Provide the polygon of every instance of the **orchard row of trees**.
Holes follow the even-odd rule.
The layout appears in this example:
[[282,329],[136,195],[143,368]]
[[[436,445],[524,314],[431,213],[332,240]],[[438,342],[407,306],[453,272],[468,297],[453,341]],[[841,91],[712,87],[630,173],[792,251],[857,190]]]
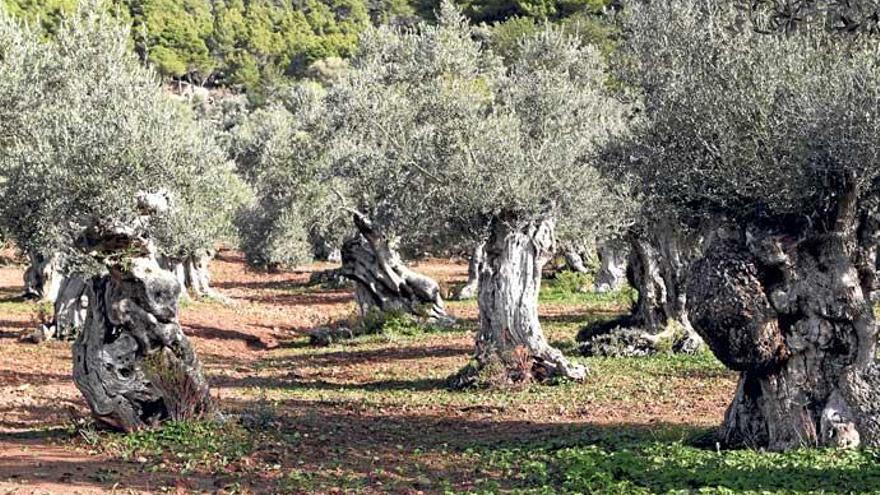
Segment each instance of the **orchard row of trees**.
[[[377,3],[358,0],[114,0],[106,4],[112,14],[131,26],[131,43],[142,59],[148,61],[164,77],[202,85],[242,88],[259,93],[284,82],[287,77],[310,75],[320,78],[334,73],[343,62],[355,53],[359,34],[372,24],[412,25],[423,19],[432,19],[437,3],[424,0],[384,0]],[[606,0],[553,1],[549,2],[481,0],[462,4],[473,20],[490,23],[520,17],[505,29],[513,35],[534,28],[533,19],[553,19],[578,17],[595,32],[602,34],[594,15],[602,12]],[[27,21],[50,37],[57,31],[64,16],[74,12],[80,0],[1,0],[8,12]]]
[[409,269],[403,260],[424,253],[474,252],[480,318],[473,361],[449,380],[457,388],[478,385],[489,369],[511,380],[583,379],[587,371],[547,343],[537,310],[542,268],[555,253],[573,254],[595,240],[630,244],[632,277],[640,298],[623,328],[584,335],[597,349],[614,337],[655,344],[662,338],[687,351],[705,342],[723,363],[742,375],[722,430],[723,443],[785,449],[804,445],[851,446],[880,444],[880,372],[875,364],[876,328],[870,294],[875,288],[880,162],[874,141],[880,132],[880,71],[876,63],[877,12],[836,2],[801,2],[796,12],[772,2],[680,0],[627,4],[618,17],[619,47],[590,45],[566,26],[531,26],[513,43],[498,43],[505,30],[488,37],[448,1],[439,6],[435,25],[365,27],[349,64],[328,86],[300,82],[256,110],[227,103],[195,111],[162,90],[158,77],[129,50],[130,31],[107,13],[107,5],[93,0],[60,22],[49,40],[0,13],[0,225],[34,263],[29,275],[37,280],[47,262],[60,267],[77,299],[58,298],[55,329],[65,328],[63,309],[75,308],[75,379],[97,417],[128,430],[210,409],[205,379],[176,318],[181,286],[206,279],[199,269],[216,241],[239,242],[251,264],[265,268],[295,266],[338,247],[342,264],[338,274],[353,281],[362,318],[404,313],[426,322],[450,324],[437,283]]

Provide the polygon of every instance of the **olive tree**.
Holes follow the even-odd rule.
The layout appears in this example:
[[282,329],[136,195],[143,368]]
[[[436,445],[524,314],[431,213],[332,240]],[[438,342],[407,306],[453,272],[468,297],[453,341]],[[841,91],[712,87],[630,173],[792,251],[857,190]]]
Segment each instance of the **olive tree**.
[[[231,148],[241,174],[255,189],[256,201],[239,219],[243,247],[250,264],[266,268],[289,267],[311,261],[316,254],[316,247],[337,246],[341,248],[342,267],[334,273],[354,280],[360,317],[376,321],[390,312],[404,312],[432,322],[449,323],[437,282],[405,266],[398,249],[414,245],[416,238],[410,235],[399,221],[398,196],[413,194],[404,177],[394,177],[390,164],[378,163],[352,170],[349,151],[365,152],[369,149],[351,141],[361,129],[349,126],[357,119],[371,119],[365,111],[346,106],[340,95],[346,87],[341,85],[328,92],[313,84],[299,84],[277,102],[254,112],[232,130]],[[379,125],[382,118],[394,118],[375,112],[369,125]]]
[[326,115],[323,99],[325,92],[319,85],[303,83],[291,87],[281,98],[244,116],[229,132],[229,149],[236,162],[239,174],[254,190],[254,201],[237,219],[243,251],[249,264],[259,268],[272,270],[305,264],[317,257],[318,248],[331,251],[340,246],[347,232],[340,211],[334,206],[338,200],[333,191],[338,181],[327,175],[326,149],[329,144],[326,128]]
[[[83,275],[90,307],[74,347],[74,379],[98,419],[129,431],[169,417],[186,417],[207,410],[210,400],[199,362],[177,322],[177,298],[181,289],[174,276],[158,266],[157,255],[189,249],[215,238],[228,222],[238,186],[231,166],[207,129],[197,124],[191,114],[165,93],[153,71],[142,66],[128,48],[128,30],[118,25],[96,1],[89,1],[61,24],[54,40],[42,45],[22,30],[22,43],[4,44],[0,71],[13,74],[12,83],[4,79],[0,107],[16,106],[32,92],[40,95],[35,104],[19,108],[13,133],[5,131],[0,156],[4,176],[2,218],[21,249],[63,253],[67,271]],[[14,30],[1,15],[3,31]]]
[[[36,260],[25,274],[52,284],[42,286],[40,293],[56,302],[56,318],[44,337],[74,337],[74,327],[82,326],[84,278],[96,268],[73,247],[73,241],[90,218],[116,218],[127,213],[120,205],[133,202],[135,192],[165,187],[173,191],[178,208],[158,223],[152,235],[162,256],[179,256],[211,248],[213,242],[230,231],[229,220],[244,191],[222,150],[216,145],[208,129],[193,122],[186,110],[161,94],[157,79],[130,59],[128,45],[117,37],[124,35],[106,19],[80,18],[69,21],[52,42],[39,42],[34,35],[3,16],[4,33],[18,41],[6,44],[2,97],[12,115],[3,130],[1,223],[20,249]],[[147,93],[155,94],[151,99],[140,96]]]
[[375,191],[395,191],[379,213],[411,240],[429,237],[436,242],[455,243],[465,239],[472,244],[487,239],[479,281],[480,324],[474,361],[451,381],[458,386],[473,384],[487,364],[501,362],[508,378],[551,377],[583,378],[586,369],[570,362],[545,340],[538,317],[538,294],[543,266],[555,252],[557,236],[595,235],[620,224],[629,206],[590,164],[595,150],[605,139],[626,129],[628,107],[609,95],[605,65],[596,47],[582,46],[550,26],[524,42],[510,66],[476,40],[469,25],[449,3],[442,4],[437,26],[422,25],[412,30],[378,28],[365,34],[350,72],[328,93],[328,107],[338,114],[337,139],[331,154],[339,174],[368,179]]
[[783,449],[812,445],[848,447],[879,444],[880,377],[875,360],[877,333],[869,292],[874,273],[878,229],[877,212],[880,161],[875,140],[880,132],[880,68],[877,64],[876,14],[842,2],[800,2],[800,12],[774,8],[782,2],[722,2],[698,0],[674,0],[635,6],[626,17],[623,80],[644,90],[645,119],[632,140],[623,142],[612,167],[632,175],[654,208],[707,231],[700,258],[691,265],[687,286],[687,306],[691,323],[723,363],[741,374],[736,394],[725,418],[720,437],[725,444]]

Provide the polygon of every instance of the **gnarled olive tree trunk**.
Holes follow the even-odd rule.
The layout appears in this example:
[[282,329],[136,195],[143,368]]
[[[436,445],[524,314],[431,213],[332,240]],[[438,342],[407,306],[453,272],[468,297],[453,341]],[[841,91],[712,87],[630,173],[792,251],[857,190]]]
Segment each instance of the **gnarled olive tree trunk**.
[[172,275],[163,269],[150,256],[132,259],[130,269],[112,268],[110,274],[92,279],[88,289],[90,306],[84,327],[74,346],[74,379],[97,419],[118,429],[130,431],[157,424],[164,419],[183,419],[209,412],[211,402],[207,382],[203,376],[200,364],[177,319],[177,303],[180,287]]
[[588,273],[589,271],[580,253],[572,247],[568,247],[563,250],[563,256],[565,261],[565,265],[568,270],[578,273]]
[[856,215],[843,213],[837,227],[825,232],[810,232],[792,236],[759,230],[723,232],[705,249],[705,256],[694,264],[688,286],[688,302],[693,324],[722,363],[741,373],[740,382],[721,429],[721,442],[731,446],[765,447],[776,451],[805,446],[855,447],[859,445],[880,446],[880,371],[875,361],[877,330],[867,287],[859,273],[869,269],[864,251],[871,247],[855,241]]
[[198,299],[206,297],[228,302],[228,298],[210,286],[210,262],[216,254],[211,250],[200,250],[181,259],[159,256],[159,264],[166,270],[172,273],[184,290],[180,294],[185,297],[191,295]]
[[[181,288],[173,274],[161,268],[155,258],[155,252],[150,242],[135,235],[138,229],[121,227],[104,228],[100,225],[89,229],[78,242],[83,251],[104,260],[108,267],[109,274],[93,277],[88,284],[89,309],[84,325],[73,347],[73,377],[96,419],[121,430],[130,431],[153,425],[164,419],[186,419],[212,413],[212,400],[198,360],[178,321],[178,300]],[[168,203],[150,195],[138,195],[139,206],[147,217]]]
[[372,314],[380,315],[391,312],[404,312],[434,323],[451,323],[452,319],[447,315],[437,282],[408,268],[389,244],[383,233],[365,216],[355,212],[354,219],[359,235],[345,242],[342,249],[342,263],[341,274],[355,283],[355,294],[360,316],[364,318]]
[[475,298],[478,293],[480,273],[485,260],[485,242],[480,242],[473,248],[470,258],[468,268],[468,277],[466,283],[456,293],[454,299],[459,300],[466,300]]
[[82,274],[77,273],[63,276],[54,304],[52,321],[41,325],[33,333],[29,338],[35,342],[41,342],[52,339],[63,340],[74,340],[84,326],[87,315],[88,305],[87,286],[88,282]]
[[689,263],[692,259],[695,243],[682,238],[675,229],[664,224],[647,233],[633,233],[629,235],[630,251],[628,274],[630,284],[638,290],[638,298],[630,314],[620,319],[593,325],[582,330],[578,336],[583,354],[592,355],[642,356],[664,350],[689,353],[697,352],[704,343],[691,325],[686,308],[686,287]]
[[627,254],[626,243],[622,241],[607,241],[599,243],[597,248],[599,263],[599,270],[597,274],[594,286],[594,290],[599,293],[605,293],[620,290],[624,285],[626,281],[627,271]]
[[499,220],[493,222],[490,235],[485,248],[485,261],[480,276],[478,300],[480,315],[480,328],[476,337],[476,349],[473,362],[449,380],[452,387],[464,387],[478,384],[484,371],[500,366],[503,379],[516,382],[536,378],[561,377],[578,380],[585,378],[586,368],[572,363],[558,350],[549,345],[543,333],[538,314],[538,298],[540,289],[542,268],[551,258],[555,249],[554,221],[548,219],[524,223],[509,223]]
[[54,302],[59,292],[63,276],[61,270],[61,256],[57,253],[49,255],[33,252],[28,252],[28,266],[23,275],[25,290],[23,297],[48,302]]

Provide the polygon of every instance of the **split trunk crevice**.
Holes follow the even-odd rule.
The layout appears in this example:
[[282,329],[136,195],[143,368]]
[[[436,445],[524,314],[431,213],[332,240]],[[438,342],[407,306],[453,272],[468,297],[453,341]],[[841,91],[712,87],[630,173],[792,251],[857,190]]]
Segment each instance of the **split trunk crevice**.
[[429,277],[409,269],[402,261],[398,253],[390,245],[383,233],[366,216],[355,212],[354,219],[359,235],[346,241],[342,249],[342,267],[340,273],[355,283],[355,295],[361,320],[398,312],[412,315],[427,323],[449,325],[455,322],[446,312],[438,283]]

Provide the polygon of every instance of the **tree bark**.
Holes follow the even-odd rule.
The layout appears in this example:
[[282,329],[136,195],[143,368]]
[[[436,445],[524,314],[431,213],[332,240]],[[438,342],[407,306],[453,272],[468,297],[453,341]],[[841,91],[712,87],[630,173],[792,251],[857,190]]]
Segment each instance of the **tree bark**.
[[78,248],[106,264],[110,273],[92,278],[88,285],[89,308],[85,323],[73,347],[73,378],[97,420],[124,431],[132,431],[157,424],[164,419],[184,420],[213,413],[212,399],[198,359],[178,322],[178,303],[181,287],[173,274],[161,268],[155,257],[155,248],[152,243],[138,234],[151,216],[168,208],[167,194],[162,191],[154,194],[137,194],[138,206],[143,216],[130,226],[96,224],[88,228],[77,241]]
[[621,289],[626,282],[627,266],[627,253],[623,242],[607,241],[599,244],[597,251],[600,264],[600,268],[596,277],[594,291],[600,293],[614,292]]
[[785,450],[805,446],[855,447],[861,445],[880,447],[880,371],[875,361],[877,329],[868,295],[871,288],[860,275],[870,261],[864,250],[871,248],[855,240],[853,214],[845,214],[849,206],[843,201],[837,227],[828,231],[791,235],[756,229],[721,232],[707,249],[704,257],[693,266],[688,288],[689,306],[694,325],[723,364],[741,373],[739,385],[720,432],[720,440],[727,445]]
[[341,274],[355,283],[355,295],[359,310],[359,315],[362,319],[377,315],[381,316],[391,312],[400,312],[407,313],[431,323],[450,324],[454,320],[446,313],[437,282],[406,267],[397,252],[391,248],[383,233],[365,216],[355,212],[354,219],[359,235],[345,242],[342,249],[342,263]]
[[162,269],[151,257],[133,259],[129,270],[112,269],[110,274],[92,279],[88,287],[88,298],[91,303],[83,329],[74,345],[74,381],[85,397],[95,417],[110,426],[126,431],[132,431],[148,426],[153,426],[166,419],[184,419],[210,412],[211,402],[207,382],[202,374],[201,366],[188,340],[183,333],[177,319],[177,303],[180,287],[173,275]]
[[512,224],[496,219],[491,226],[491,234],[486,244],[483,268],[480,274],[478,301],[480,312],[480,327],[476,339],[476,350],[473,362],[450,379],[450,386],[457,388],[478,385],[483,377],[493,382],[497,377],[484,377],[484,371],[500,367],[501,380],[514,382],[557,377],[579,380],[586,376],[586,368],[571,363],[561,352],[547,344],[538,316],[538,300],[543,266],[550,260],[555,250],[554,222],[548,219],[521,224]]
[[61,273],[61,256],[57,253],[50,255],[45,255],[40,253],[30,252],[28,254],[29,264],[23,275],[25,289],[24,298],[33,299],[45,302],[54,302],[59,292],[63,277]]
[[465,300],[474,299],[477,295],[479,284],[480,273],[485,260],[485,242],[480,242],[474,247],[469,261],[468,270],[468,277],[466,283],[456,292],[454,300]]
[[580,253],[572,247],[568,247],[563,252],[563,256],[565,260],[568,270],[578,273],[587,273],[589,272]]
[[702,340],[693,328],[689,319],[686,304],[687,269],[691,258],[690,248],[674,229],[664,224],[650,233],[630,234],[629,241],[631,245],[628,274],[630,284],[638,290],[638,297],[631,313],[620,319],[595,324],[585,328],[578,335],[582,352],[587,355],[642,356],[665,350],[687,353],[697,352],[703,345]]
[[180,293],[185,299],[191,295],[198,300],[206,297],[226,302],[230,301],[227,297],[219,292],[210,285],[210,262],[213,258],[215,253],[210,250],[200,250],[181,259],[177,259],[163,256],[159,258],[159,263],[162,268],[171,273],[185,290]]

